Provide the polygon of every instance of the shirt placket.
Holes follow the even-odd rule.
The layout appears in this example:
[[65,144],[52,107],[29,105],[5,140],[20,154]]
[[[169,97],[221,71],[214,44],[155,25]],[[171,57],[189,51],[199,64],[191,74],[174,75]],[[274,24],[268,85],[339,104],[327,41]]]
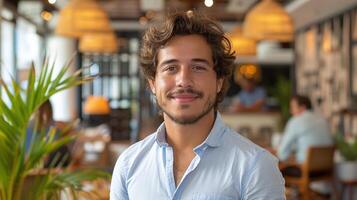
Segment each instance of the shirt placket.
[[[189,166],[186,170],[184,175],[183,175],[182,179],[179,184],[177,188],[176,188],[174,192],[173,197],[172,199],[175,200],[181,199],[181,196],[183,191],[185,187],[185,181],[186,179],[190,174],[192,172],[196,169],[201,159],[201,157],[200,157],[205,149],[207,148],[205,147],[206,148],[198,149],[199,150],[195,151],[196,155],[192,161],[191,162]],[[174,188],[175,186],[175,181],[174,183]],[[173,178],[173,173],[172,176]]]
[[173,151],[172,147],[168,146],[166,146],[164,150],[165,152],[165,171],[167,179],[168,188],[170,193],[170,198],[173,199],[175,191],[175,181],[173,173]]

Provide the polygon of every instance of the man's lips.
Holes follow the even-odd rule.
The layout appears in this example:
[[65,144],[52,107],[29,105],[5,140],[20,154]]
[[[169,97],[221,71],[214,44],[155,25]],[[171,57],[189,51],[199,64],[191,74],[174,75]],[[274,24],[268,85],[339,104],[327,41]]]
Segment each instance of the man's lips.
[[186,88],[188,89],[180,89],[173,91],[168,94],[168,98],[172,99],[178,102],[179,103],[189,103],[196,100],[196,99],[201,98],[203,97],[203,93],[199,91],[197,91],[191,88]]
[[174,95],[171,97],[180,103],[188,103],[194,101],[197,97],[198,99],[198,95],[192,94],[177,94],[179,95]]

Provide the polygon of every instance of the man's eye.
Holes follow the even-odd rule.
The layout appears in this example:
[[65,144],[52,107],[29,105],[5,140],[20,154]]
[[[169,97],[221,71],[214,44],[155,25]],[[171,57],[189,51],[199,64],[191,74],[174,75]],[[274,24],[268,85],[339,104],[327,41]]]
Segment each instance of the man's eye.
[[192,67],[194,69],[192,70],[201,71],[206,70],[206,67],[197,65],[196,65]]
[[164,71],[172,72],[176,70],[176,66],[169,66],[165,68]]

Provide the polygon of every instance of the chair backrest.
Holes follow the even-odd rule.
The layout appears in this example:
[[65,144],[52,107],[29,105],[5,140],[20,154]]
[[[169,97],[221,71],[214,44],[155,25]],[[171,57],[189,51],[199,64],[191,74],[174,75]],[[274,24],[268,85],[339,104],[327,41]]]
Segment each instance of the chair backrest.
[[314,146],[316,147],[311,147],[308,149],[307,156],[305,163],[305,167],[306,167],[308,171],[312,172],[319,171],[326,171],[333,170],[333,166],[334,164],[333,160],[335,147],[333,146]]

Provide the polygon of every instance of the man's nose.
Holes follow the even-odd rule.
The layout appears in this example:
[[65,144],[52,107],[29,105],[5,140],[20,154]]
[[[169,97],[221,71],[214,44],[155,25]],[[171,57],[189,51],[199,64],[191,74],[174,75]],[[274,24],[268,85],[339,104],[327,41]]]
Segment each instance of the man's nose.
[[177,76],[176,81],[178,86],[180,87],[184,87],[184,88],[188,87],[192,87],[193,85],[193,76],[192,72],[189,67],[189,66],[184,65],[180,67],[180,71]]

